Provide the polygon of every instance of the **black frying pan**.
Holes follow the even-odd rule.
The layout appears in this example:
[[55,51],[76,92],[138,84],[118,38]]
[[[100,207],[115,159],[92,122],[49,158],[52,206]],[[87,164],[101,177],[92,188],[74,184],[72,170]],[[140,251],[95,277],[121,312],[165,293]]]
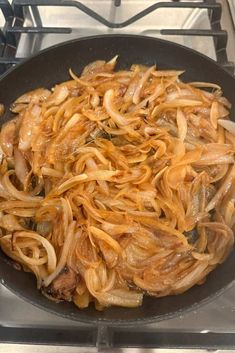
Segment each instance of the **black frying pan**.
[[[44,51],[22,63],[3,76],[0,81],[0,101],[7,109],[13,101],[23,93],[38,87],[51,87],[57,83],[68,79],[68,68],[72,68],[78,74],[86,64],[98,59],[109,59],[117,54],[119,55],[118,68],[129,68],[132,63],[139,63],[149,65],[157,64],[160,68],[182,69],[186,71],[182,79],[186,81],[204,81],[215,82],[222,86],[225,95],[233,104],[231,117],[235,117],[235,79],[213,61],[194,51],[173,43],[152,38],[137,36],[109,35],[111,36],[100,36],[81,39],[58,45]],[[221,293],[223,290],[235,282],[235,255],[233,251],[228,259],[208,276],[206,283],[200,286],[195,286],[184,294],[157,299],[150,297],[146,297],[141,307],[133,309],[128,309],[113,307],[100,312],[92,306],[84,310],[79,310],[71,303],[64,302],[57,304],[44,297],[36,288],[36,281],[32,274],[22,272],[15,270],[11,262],[0,250],[0,280],[7,288],[31,303],[41,308],[67,318],[92,323],[100,321],[117,323],[142,323],[169,318],[186,310],[192,309]],[[2,122],[10,119],[10,114],[5,114]]]

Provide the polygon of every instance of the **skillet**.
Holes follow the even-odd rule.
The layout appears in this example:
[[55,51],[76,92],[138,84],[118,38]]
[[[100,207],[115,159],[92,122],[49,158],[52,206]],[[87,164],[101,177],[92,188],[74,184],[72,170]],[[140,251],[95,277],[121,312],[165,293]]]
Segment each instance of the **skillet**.
[[[0,123],[4,122],[12,118],[8,108],[13,101],[25,92],[40,87],[51,87],[58,83],[69,79],[68,71],[70,67],[78,75],[86,64],[99,59],[108,60],[119,54],[117,69],[129,68],[133,63],[138,64],[151,65],[155,64],[161,69],[169,69],[186,70],[182,77],[183,81],[206,81],[218,83],[223,89],[224,94],[232,104],[231,117],[235,119],[235,78],[220,67],[217,63],[195,51],[171,42],[149,37],[129,35],[107,35],[101,36],[89,37],[71,41],[51,47],[28,59],[3,75],[0,80],[0,102],[5,105],[6,112]],[[143,324],[170,318],[188,310],[196,308],[214,298],[235,283],[235,252],[233,251],[225,262],[208,275],[206,282],[200,286],[195,286],[184,294],[161,298],[145,297],[142,307],[131,309],[112,307],[107,309],[102,312],[98,311],[92,306],[86,309],[80,310],[72,303],[62,302],[58,304],[44,297],[36,288],[36,280],[32,274],[19,271],[15,268],[11,260],[0,251],[0,282],[13,292],[27,301],[45,310],[66,318],[93,324],[100,322],[111,324]]]

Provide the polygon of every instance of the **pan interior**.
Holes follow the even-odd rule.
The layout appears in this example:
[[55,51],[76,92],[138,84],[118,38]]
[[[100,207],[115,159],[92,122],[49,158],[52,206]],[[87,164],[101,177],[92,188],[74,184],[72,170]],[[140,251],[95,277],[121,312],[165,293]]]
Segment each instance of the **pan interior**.
[[[225,95],[231,102],[235,101],[235,79],[211,60],[191,50],[172,43],[149,37],[113,35],[87,38],[65,43],[44,51],[20,65],[3,77],[0,82],[0,101],[7,107],[19,96],[25,92],[40,87],[51,87],[55,84],[69,79],[68,71],[70,67],[75,73],[79,74],[84,66],[93,61],[101,59],[108,60],[119,54],[117,70],[128,68],[134,63],[149,65],[155,64],[162,69],[171,69],[186,70],[182,77],[184,81],[204,81],[215,82],[222,86]],[[231,270],[235,267],[235,255],[233,251],[228,259],[208,276],[206,283],[200,286],[196,286],[185,293],[178,296],[172,296],[158,299],[150,297],[145,297],[143,305],[139,308],[131,309],[112,307],[100,312],[95,310],[93,306],[83,310],[79,310],[71,303],[61,303],[57,304],[45,298],[36,288],[36,282],[32,274],[18,271],[12,266],[12,262],[0,251],[0,277],[6,286],[8,288],[28,301],[44,309],[65,317],[79,321],[90,322],[104,321],[118,323],[128,322],[133,323],[149,321],[156,321],[171,317],[208,300],[224,288],[232,284],[235,278],[235,271]],[[11,119],[10,114],[6,114],[2,122]],[[231,111],[232,117],[235,117],[235,102]]]

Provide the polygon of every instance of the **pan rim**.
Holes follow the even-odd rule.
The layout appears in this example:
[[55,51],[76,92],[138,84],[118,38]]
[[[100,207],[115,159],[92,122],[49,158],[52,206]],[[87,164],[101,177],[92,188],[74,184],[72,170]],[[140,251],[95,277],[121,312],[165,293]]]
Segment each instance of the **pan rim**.
[[[158,315],[154,315],[147,318],[142,318],[128,319],[128,316],[124,319],[113,319],[105,318],[79,317],[72,315],[61,313],[56,311],[50,307],[50,300],[48,299],[48,304],[44,305],[32,300],[20,292],[20,293],[6,283],[0,277],[0,284],[7,288],[10,292],[14,294],[25,302],[36,307],[37,308],[59,317],[76,322],[86,324],[93,326],[99,325],[103,326],[110,325],[113,327],[128,327],[136,325],[156,323],[166,320],[169,320],[177,317],[183,314],[187,314],[210,303],[222,295],[226,291],[233,287],[235,284],[235,279],[233,280],[225,286],[217,290],[217,291],[203,299],[197,302],[180,309],[173,310],[165,314]],[[83,309],[76,308],[78,315]],[[126,308],[126,310],[132,310],[132,308]],[[61,305],[58,302],[57,305]],[[71,303],[72,305],[76,304]],[[158,298],[154,298],[157,300]]]
[[[20,293],[12,286],[5,282],[3,278],[0,278],[0,283],[4,285],[9,290],[25,301],[43,310],[64,318],[75,321],[94,325],[101,324],[106,325],[111,323],[115,326],[122,326],[138,324],[158,322],[176,317],[182,313],[187,313],[212,301],[235,284],[235,278],[225,286],[197,302],[180,309],[177,309],[167,313],[159,315],[153,315],[147,318],[143,318],[127,319],[129,318],[115,320],[103,317],[101,318],[83,317],[79,317],[79,309],[77,309],[78,313],[76,316],[59,312],[50,307],[50,303],[48,299],[48,305],[41,304],[27,297],[27,290],[25,295],[20,292]],[[205,55],[195,50],[180,44],[169,41],[149,36],[126,34],[108,34],[106,35],[96,35],[79,38],[56,44],[48,48],[42,50],[35,54],[31,55],[15,65],[5,72],[0,78],[0,82],[4,80],[12,72],[25,65],[33,59],[51,51],[55,50],[60,47],[64,47],[73,45],[73,43],[81,42],[89,40],[94,40],[98,39],[111,38],[141,39],[153,41],[160,44],[162,43],[171,46],[173,50],[178,48],[201,58],[214,66],[219,71],[226,75],[228,79],[235,79],[233,75],[227,71],[216,62]]]

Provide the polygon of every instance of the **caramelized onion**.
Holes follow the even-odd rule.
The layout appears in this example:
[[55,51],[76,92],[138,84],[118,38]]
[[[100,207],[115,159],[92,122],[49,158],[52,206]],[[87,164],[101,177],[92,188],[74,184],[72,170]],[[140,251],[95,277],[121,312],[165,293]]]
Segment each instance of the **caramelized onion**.
[[118,111],[115,107],[113,102],[114,98],[114,90],[110,89],[111,90],[106,91],[104,97],[104,106],[107,112],[113,120],[113,121],[119,125],[128,125],[129,123],[127,119],[120,113]]
[[71,80],[58,84],[49,90],[40,88],[22,95],[13,103],[11,110],[15,115],[14,119],[3,125],[0,134],[0,248],[11,258],[22,265],[23,269],[32,272],[37,280],[37,285],[47,297],[55,301],[73,301],[80,309],[88,307],[91,301],[99,311],[112,305],[133,308],[142,305],[144,295],[159,297],[179,294],[204,281],[209,273],[226,259],[234,245],[235,205],[235,178],[234,155],[235,149],[234,122],[229,120],[230,103],[222,94],[221,87],[214,83],[197,82],[183,83],[179,76],[184,72],[177,70],[162,70],[141,65],[132,65],[130,70],[114,71],[117,56],[107,62],[100,60],[87,65],[79,77],[70,70]]

